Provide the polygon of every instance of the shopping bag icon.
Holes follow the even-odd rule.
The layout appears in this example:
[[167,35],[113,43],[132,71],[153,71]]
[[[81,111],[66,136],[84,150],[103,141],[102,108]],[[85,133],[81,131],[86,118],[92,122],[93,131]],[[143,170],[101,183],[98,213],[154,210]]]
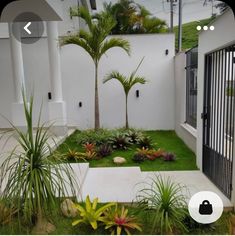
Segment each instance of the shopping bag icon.
[[213,212],[212,204],[209,204],[211,203],[207,200],[205,200],[201,203],[203,204],[200,204],[199,209],[199,213],[202,215],[211,215]]

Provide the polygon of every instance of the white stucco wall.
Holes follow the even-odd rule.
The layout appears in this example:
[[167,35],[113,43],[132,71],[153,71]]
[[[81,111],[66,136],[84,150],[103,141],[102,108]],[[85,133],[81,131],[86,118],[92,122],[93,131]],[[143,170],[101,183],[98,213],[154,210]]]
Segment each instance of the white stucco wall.
[[[145,76],[148,81],[147,85],[136,85],[131,91],[129,97],[129,118],[130,126],[140,128],[152,130],[157,129],[170,130],[174,129],[175,112],[174,107],[174,35],[167,34],[165,35],[143,35],[123,36],[130,41],[132,50],[132,56],[130,57],[122,50],[118,48],[112,49],[102,59],[100,64],[99,77],[100,105],[101,125],[107,128],[122,127],[125,123],[125,106],[124,93],[120,84],[116,81],[111,81],[106,84],[102,83],[104,76],[112,70],[117,70],[124,74],[129,75],[137,66],[143,56],[146,56],[138,72],[138,75]],[[92,128],[94,123],[94,66],[92,60],[80,47],[73,45],[68,45],[61,48],[63,91],[64,99],[67,105],[68,126],[76,126],[81,129]],[[23,45],[23,54],[26,84],[29,91],[34,89],[35,97],[35,107],[36,115],[38,113],[40,105],[43,99],[43,106],[42,121],[48,121],[48,99],[47,95],[50,90],[47,42],[47,38],[42,38],[37,43],[29,45]],[[0,42],[0,113],[11,119],[11,104],[14,100],[14,90],[11,65],[9,39],[1,39]],[[0,117],[0,128],[7,127],[6,123]],[[140,97],[136,98],[135,92],[138,88],[140,92]],[[80,101],[84,104],[81,108],[77,107]],[[169,49],[169,54],[165,55],[165,49]]]
[[175,77],[175,130],[177,134],[187,145],[192,151],[196,153],[197,133],[197,132],[194,128],[189,125],[185,123],[186,117],[186,72],[185,68],[186,64],[186,56],[185,52],[181,52],[183,53],[178,53],[175,57],[174,73]]
[[205,54],[227,46],[235,42],[235,24],[233,12],[229,10],[219,17],[216,21],[211,24],[214,25],[215,29],[214,31],[202,31],[199,36],[198,59],[198,92],[197,123],[197,131],[198,135],[197,146],[197,164],[200,169],[202,169],[202,133],[203,129],[202,124],[201,114],[203,111],[203,102],[204,80],[204,70]]
[[[118,48],[112,49],[102,59],[100,63],[99,78],[100,104],[101,126],[108,128],[120,127],[124,126],[125,120],[125,100],[124,92],[120,84],[116,81],[111,81],[105,84],[102,83],[104,76],[112,70],[117,70],[121,73],[128,75],[136,68],[141,59],[146,56],[138,72],[138,75],[145,76],[148,81],[147,85],[137,85],[130,91],[128,104],[129,106],[129,122],[132,127],[147,129],[163,129],[165,130],[174,129],[174,58],[174,35],[167,34],[161,35],[131,35],[122,37],[129,40],[132,50],[131,58],[122,50]],[[94,121],[94,66],[92,61],[88,54],[82,49],[74,45],[68,45],[63,47],[61,51],[62,61],[62,72],[64,95],[67,106],[68,125],[77,126],[84,129],[93,127]],[[135,92],[138,88],[140,92],[140,97],[136,99]],[[81,108],[77,107],[80,101],[84,104]],[[169,54],[165,55],[165,49],[169,49]]]

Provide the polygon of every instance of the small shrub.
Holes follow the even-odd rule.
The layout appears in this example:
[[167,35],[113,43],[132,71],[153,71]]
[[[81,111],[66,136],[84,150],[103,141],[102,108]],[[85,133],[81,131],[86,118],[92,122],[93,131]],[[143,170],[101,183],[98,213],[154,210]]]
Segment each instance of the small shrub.
[[138,148],[136,149],[138,154],[139,154],[143,155],[147,157],[147,155],[148,155],[150,150],[148,148],[142,147],[143,148]]
[[113,148],[115,149],[119,149],[126,150],[130,144],[129,139],[123,134],[118,132],[117,134],[113,136],[110,140],[110,144],[111,143]]
[[123,235],[123,233],[125,233],[129,235],[131,234],[130,230],[135,230],[142,231],[142,230],[135,216],[131,215],[129,215],[128,210],[128,209],[123,206],[122,208],[118,207],[118,205],[114,208],[113,207],[106,210],[104,214],[104,219],[103,221],[106,226],[105,225],[105,229],[109,230],[112,235]]
[[98,227],[98,223],[102,221],[103,221],[103,216],[102,216],[107,209],[115,205],[117,203],[109,203],[99,208],[97,206],[98,202],[98,198],[95,198],[93,202],[91,202],[89,196],[87,196],[86,199],[85,203],[85,207],[84,207],[79,204],[75,204],[75,206],[79,212],[80,218],[72,223],[73,226],[77,225],[82,223],[87,225],[91,225],[94,230],[96,230]]
[[97,153],[94,151],[88,151],[84,153],[79,153],[79,158],[84,158],[86,160],[91,160],[96,158],[97,157]]
[[163,150],[159,149],[158,150],[152,149],[148,150],[150,149],[146,148],[143,147],[140,149],[141,148],[137,148],[137,154],[142,155],[146,158],[144,159],[153,160],[154,160],[163,156],[164,154]]
[[142,137],[142,133],[138,131],[133,130],[129,130],[126,134],[126,136],[129,140],[129,142],[133,144],[137,144],[141,138]]
[[155,149],[149,150],[147,157],[147,159],[152,160],[152,161],[159,158],[164,156],[164,151],[163,150],[159,148],[158,150],[153,150]]
[[65,155],[65,159],[67,159],[69,161],[75,161],[79,156],[79,152],[75,151],[77,150],[68,149],[67,153]]
[[175,161],[176,159],[176,158],[175,154],[171,153],[165,153],[163,156],[164,161]]
[[143,154],[135,153],[132,159],[134,162],[139,163],[144,162],[146,160],[146,156]]
[[83,144],[83,146],[86,152],[94,152],[95,150],[95,143],[85,143],[87,144]]
[[79,152],[74,149],[72,149],[68,148],[68,151],[66,153],[62,154],[61,154],[57,152],[55,152],[52,158],[54,158],[56,160],[72,162],[81,161],[79,160],[86,161],[85,157],[84,157],[83,153]]
[[79,145],[89,143],[93,143],[97,146],[101,145],[102,144],[107,143],[112,135],[112,132],[108,130],[104,129],[100,129],[98,130],[89,130],[83,131],[79,133],[78,133],[76,138]]
[[153,147],[153,142],[151,138],[152,137],[146,136],[145,136],[141,138],[140,139],[138,143],[138,145],[142,148],[148,149],[147,148],[149,149]]
[[105,157],[111,155],[113,150],[112,149],[111,145],[107,143],[105,144],[103,144],[97,148],[97,155],[100,157]]

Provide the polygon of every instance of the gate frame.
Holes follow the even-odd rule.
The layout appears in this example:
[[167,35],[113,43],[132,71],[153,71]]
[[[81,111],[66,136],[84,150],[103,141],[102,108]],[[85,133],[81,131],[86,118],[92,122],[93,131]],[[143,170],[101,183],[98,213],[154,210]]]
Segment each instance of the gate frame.
[[[232,43],[227,44],[208,52],[204,54],[204,74],[203,79],[204,77],[203,86],[203,112],[199,115],[201,115],[202,127],[202,150],[201,148],[202,156],[202,163],[201,170],[220,190],[222,192],[235,204],[235,186],[234,188],[235,182],[235,144],[235,128],[233,128],[233,149],[231,157],[231,172],[229,175],[230,181],[229,192],[227,196],[225,191],[220,188],[219,184],[209,176],[205,173],[204,160],[205,156],[204,153],[204,146],[206,146],[206,139],[211,137],[206,137],[205,133],[208,132],[206,125],[208,126],[208,121],[211,128],[210,124],[211,118],[211,113],[207,109],[207,105],[212,102],[207,100],[211,98],[211,91],[208,87],[212,86],[212,80],[218,79],[218,70],[220,71],[224,64],[217,66],[217,57],[221,56],[221,50],[223,56],[223,51],[231,47],[235,48],[235,42],[230,42]],[[209,63],[212,70],[212,59],[208,60],[209,56],[214,54],[212,53],[216,53],[216,76],[212,78],[214,72],[208,71]],[[221,87],[221,82],[215,83],[215,89],[220,91]],[[232,81],[235,83],[235,68],[232,71],[232,78],[234,78]],[[231,112],[235,112],[235,99],[232,103],[233,107]],[[231,63],[235,66],[235,62],[233,56]],[[233,117],[233,127],[235,127],[235,117]],[[218,129],[216,135],[221,134],[222,131],[218,132]],[[219,150],[213,150],[211,146],[211,151],[212,149],[215,153]],[[227,61],[226,68],[227,70],[227,66],[230,62]],[[226,83],[226,76],[223,81]],[[209,134],[212,135],[212,134],[209,130]],[[226,98],[225,94],[224,96],[225,100]],[[235,49],[233,52],[235,53]],[[218,101],[213,102],[219,102]],[[223,59],[222,62],[223,64]],[[213,91],[216,92],[218,91]]]

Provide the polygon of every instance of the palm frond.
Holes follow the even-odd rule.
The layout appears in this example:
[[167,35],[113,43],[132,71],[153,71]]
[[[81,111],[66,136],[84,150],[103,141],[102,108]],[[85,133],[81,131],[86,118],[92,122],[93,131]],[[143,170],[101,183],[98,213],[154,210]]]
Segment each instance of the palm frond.
[[145,31],[145,32],[152,33],[163,33],[167,31],[167,23],[165,21],[155,17],[146,17],[145,19],[144,17],[143,23],[143,27]]
[[101,56],[106,53],[109,49],[116,47],[119,47],[123,49],[127,52],[128,55],[130,55],[130,44],[127,40],[120,38],[112,38],[104,42],[100,50],[100,56]]
[[138,69],[142,63],[144,59],[144,56],[138,65],[136,69],[136,70],[131,73],[130,77],[127,77],[117,71],[113,71],[107,75],[103,81],[103,83],[107,83],[106,82],[111,80],[114,79],[118,80],[121,84],[122,85],[126,95],[128,95],[129,92],[134,85],[138,83],[143,84],[145,84],[147,81],[144,77],[136,76],[135,75]]
[[137,77],[139,76],[136,77],[130,81],[130,87],[132,87],[136,84],[140,83],[141,84],[145,84],[147,82],[145,78],[143,77]]
[[90,14],[88,9],[82,6],[80,6],[78,10],[78,16],[82,18],[86,23],[87,24],[90,31],[92,31],[93,27],[92,16]]
[[81,38],[77,35],[73,35],[69,36],[65,36],[61,38],[60,43],[62,46],[72,44],[77,45],[81,47],[93,58],[94,58],[94,53],[92,49],[89,44],[85,40]]
[[103,79],[103,83],[105,83],[113,79],[115,79],[121,82],[122,84],[124,80],[125,82],[127,79],[125,76],[117,71],[112,71],[112,72],[105,76],[104,81]]
[[139,68],[143,62],[143,61],[145,57],[143,57],[135,70],[132,72],[130,77],[133,78],[137,72]]

